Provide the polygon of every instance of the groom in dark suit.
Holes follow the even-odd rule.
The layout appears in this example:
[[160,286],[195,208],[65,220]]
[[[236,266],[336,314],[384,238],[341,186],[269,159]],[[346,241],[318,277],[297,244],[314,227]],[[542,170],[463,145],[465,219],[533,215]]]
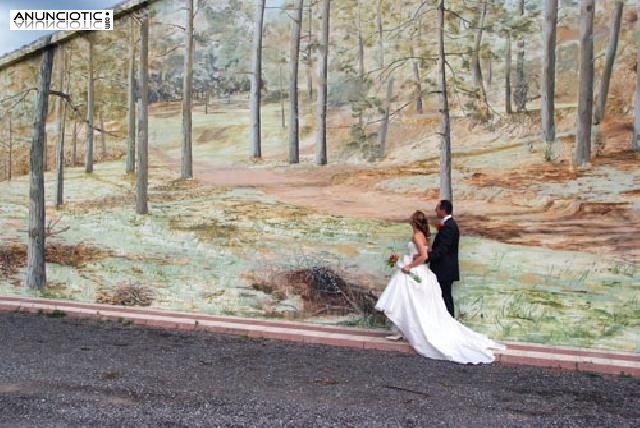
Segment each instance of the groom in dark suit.
[[435,274],[440,285],[443,299],[446,307],[451,316],[455,317],[453,298],[451,292],[452,283],[459,280],[459,264],[458,260],[459,230],[457,225],[452,216],[453,208],[452,203],[448,200],[441,200],[438,204],[435,209],[436,216],[440,219],[439,230],[434,239],[431,250],[429,252],[428,262],[430,263],[430,268]]

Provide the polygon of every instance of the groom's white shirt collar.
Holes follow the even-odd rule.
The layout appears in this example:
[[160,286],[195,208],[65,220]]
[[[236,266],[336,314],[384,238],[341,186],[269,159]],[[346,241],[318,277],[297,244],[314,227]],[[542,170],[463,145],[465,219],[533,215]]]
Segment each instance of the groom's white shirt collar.
[[447,220],[453,217],[451,216],[453,215],[447,215],[441,220],[441,224],[444,225]]

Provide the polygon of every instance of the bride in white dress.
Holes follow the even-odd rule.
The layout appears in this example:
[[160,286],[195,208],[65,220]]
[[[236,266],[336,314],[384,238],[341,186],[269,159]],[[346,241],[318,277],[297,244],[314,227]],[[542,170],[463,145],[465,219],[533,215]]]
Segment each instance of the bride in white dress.
[[[416,211],[409,220],[413,230],[413,238],[409,244],[409,255],[405,255],[396,265],[397,269],[376,304],[376,309],[384,312],[418,354],[434,359],[474,364],[494,362],[495,358],[492,350],[505,349],[504,345],[495,342],[483,335],[470,330],[450,315],[445,306],[440,287],[435,275],[424,262],[428,259],[429,240],[429,230],[427,218],[422,211]],[[412,277],[419,278],[419,282]]]

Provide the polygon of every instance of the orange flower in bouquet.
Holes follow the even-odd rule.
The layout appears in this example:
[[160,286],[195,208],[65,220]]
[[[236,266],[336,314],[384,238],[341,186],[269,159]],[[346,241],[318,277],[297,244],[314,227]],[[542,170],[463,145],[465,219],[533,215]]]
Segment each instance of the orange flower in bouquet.
[[387,261],[387,265],[388,263],[389,267],[395,267],[396,264],[399,259],[399,257],[395,254],[391,254],[388,260]]

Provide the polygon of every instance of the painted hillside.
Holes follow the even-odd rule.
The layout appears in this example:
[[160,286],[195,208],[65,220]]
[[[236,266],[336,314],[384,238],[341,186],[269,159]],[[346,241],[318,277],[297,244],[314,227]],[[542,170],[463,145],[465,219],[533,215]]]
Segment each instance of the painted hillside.
[[[56,50],[51,88],[70,94],[65,116],[64,205],[56,207],[57,98],[51,95],[47,125],[46,219],[47,229],[47,284],[41,291],[26,287],[29,200],[29,162],[40,55],[9,63],[0,58],[0,230],[0,293],[116,304],[141,305],[194,312],[294,319],[322,323],[384,327],[384,318],[371,308],[392,272],[385,263],[390,254],[405,252],[411,231],[405,220],[415,209],[423,209],[435,221],[434,208],[440,197],[440,120],[438,92],[436,2],[381,0],[372,5],[359,0],[332,1],[330,21],[326,166],[316,163],[320,7],[304,3],[300,50],[299,91],[299,163],[289,163],[289,50],[293,5],[285,1],[266,1],[262,48],[261,157],[253,157],[250,102],[252,42],[256,3],[233,0],[195,2],[193,81],[193,178],[181,178],[182,111],[185,41],[185,12],[182,2],[159,0],[142,9],[149,12],[149,214],[135,214],[136,175],[126,172],[129,45],[138,46],[137,19],[142,10],[121,13],[112,30],[71,36]],[[625,2],[604,120],[594,129],[591,163],[575,166],[579,52],[579,9],[576,1],[560,1],[556,50],[555,143],[546,147],[540,125],[540,84],[543,62],[543,1],[525,0],[521,16],[518,1],[488,1],[484,18],[478,1],[450,0],[446,23],[447,76],[451,116],[452,185],[455,216],[461,228],[461,280],[453,288],[461,322],[496,339],[569,345],[640,352],[640,155],[632,147],[638,16],[635,1]],[[603,70],[614,2],[599,2],[594,22],[595,93]],[[93,45],[94,89],[93,172],[86,173],[88,43]],[[505,84],[508,57],[512,94],[523,94],[523,110],[506,113]],[[483,29],[479,52],[481,86],[473,83],[473,54],[479,26]],[[387,110],[390,116],[383,146],[380,139]]]

